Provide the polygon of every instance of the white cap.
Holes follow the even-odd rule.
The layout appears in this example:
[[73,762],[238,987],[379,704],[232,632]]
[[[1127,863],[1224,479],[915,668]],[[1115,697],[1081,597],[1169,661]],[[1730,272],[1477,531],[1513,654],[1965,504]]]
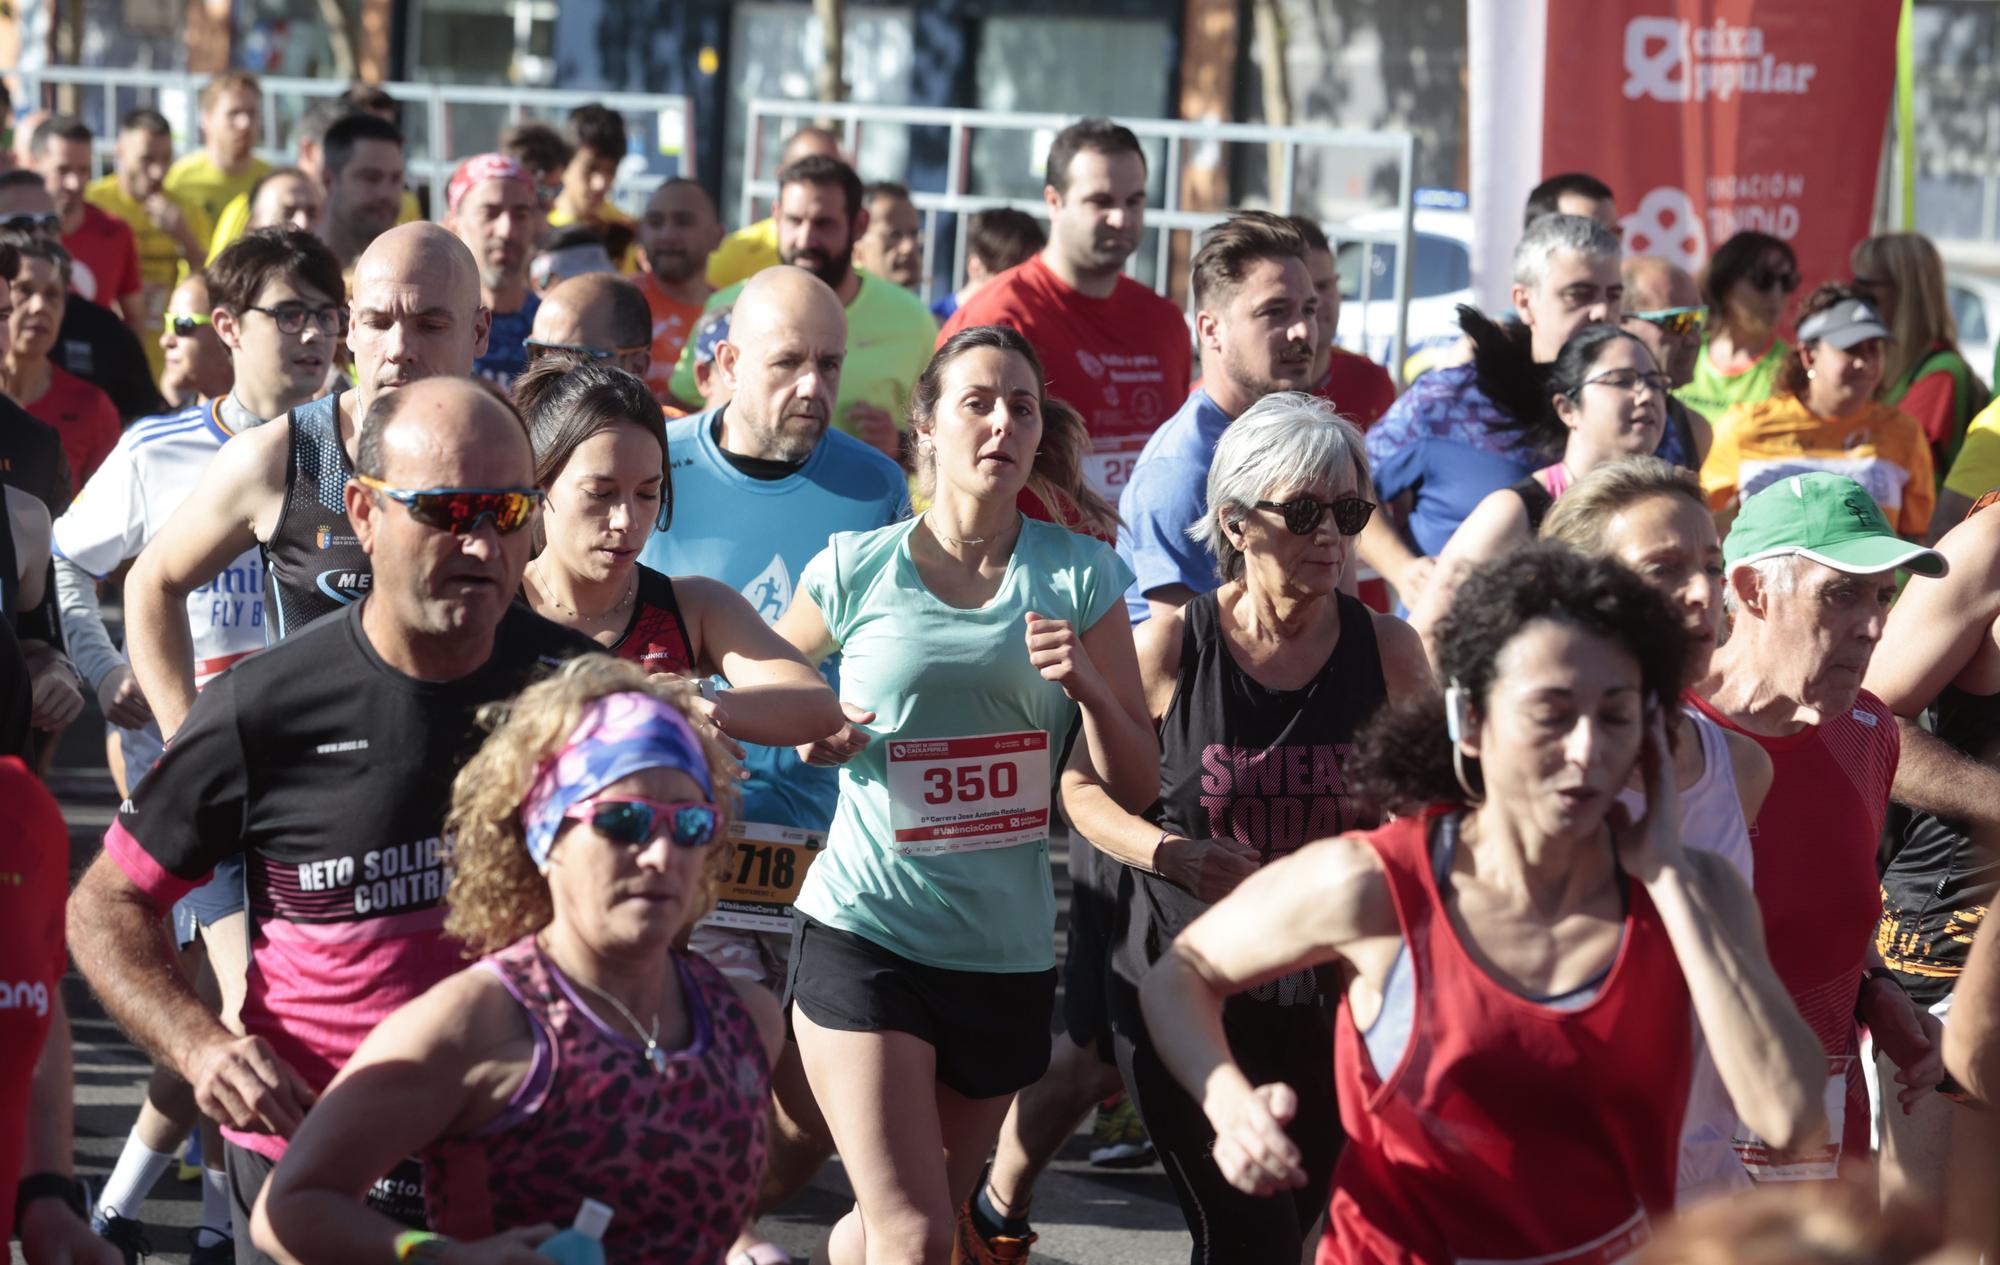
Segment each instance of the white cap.
[[615,1212],[611,1207],[593,1199],[585,1198],[582,1203],[571,1228],[580,1235],[594,1241],[601,1241]]

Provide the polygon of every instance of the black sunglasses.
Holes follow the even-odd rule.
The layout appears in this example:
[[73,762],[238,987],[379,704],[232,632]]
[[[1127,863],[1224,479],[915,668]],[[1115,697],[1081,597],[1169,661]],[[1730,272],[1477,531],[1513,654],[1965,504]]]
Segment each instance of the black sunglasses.
[[1769,290],[1775,287],[1788,294],[1797,290],[1801,282],[1797,272],[1789,269],[1777,270],[1761,266],[1748,273],[1747,278],[1755,289]]
[[0,220],[0,228],[32,234],[58,234],[60,230],[60,216],[54,212],[43,213],[17,213]]
[[1354,495],[1343,495],[1331,501],[1324,501],[1308,496],[1300,496],[1284,502],[1256,501],[1255,508],[1275,510],[1280,513],[1288,530],[1294,535],[1305,536],[1313,533],[1330,512],[1337,530],[1344,536],[1353,536],[1363,531],[1377,505]]
[[175,314],[167,317],[165,322],[178,338],[192,338],[198,329],[212,324],[211,316],[204,314]]

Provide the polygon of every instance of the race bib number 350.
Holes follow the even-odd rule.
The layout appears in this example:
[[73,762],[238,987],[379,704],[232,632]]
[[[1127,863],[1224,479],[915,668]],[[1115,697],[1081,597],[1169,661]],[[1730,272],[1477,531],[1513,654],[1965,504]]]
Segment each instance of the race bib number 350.
[[888,778],[894,851],[909,857],[1003,848],[1038,841],[1047,837],[1050,800],[1048,733],[1038,730],[1009,734],[930,739],[894,739],[888,743]]

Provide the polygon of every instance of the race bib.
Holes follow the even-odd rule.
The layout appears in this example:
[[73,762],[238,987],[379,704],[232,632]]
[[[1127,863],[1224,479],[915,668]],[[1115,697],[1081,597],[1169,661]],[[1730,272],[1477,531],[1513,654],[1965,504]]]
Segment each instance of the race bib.
[[896,739],[888,743],[888,786],[891,804],[892,850],[903,856],[924,856],[1004,848],[1047,838],[1051,788],[1048,733],[1037,730],[1010,734],[931,739]]
[[1148,436],[1093,437],[1092,450],[1083,463],[1083,473],[1090,486],[1115,505],[1125,485],[1129,481]]
[[826,834],[793,827],[747,822],[731,823],[726,841],[732,851],[731,870],[719,886],[717,908],[702,922],[706,925],[747,930],[785,932],[792,930],[792,909],[807,870],[825,846]]
[[1841,1153],[1845,1111],[1847,1104],[1847,1079],[1855,1056],[1841,1055],[1828,1058],[1829,1075],[1824,1090],[1824,1106],[1829,1128],[1829,1139],[1824,1145],[1811,1151],[1781,1156],[1753,1133],[1739,1124],[1733,1146],[1753,1181],[1768,1182],[1823,1180],[1837,1178]]
[[1457,1265],[1618,1265],[1634,1259],[1651,1240],[1650,1222],[1643,1208],[1636,1210],[1622,1225],[1583,1244],[1530,1258],[1480,1258],[1461,1256],[1456,1258]]

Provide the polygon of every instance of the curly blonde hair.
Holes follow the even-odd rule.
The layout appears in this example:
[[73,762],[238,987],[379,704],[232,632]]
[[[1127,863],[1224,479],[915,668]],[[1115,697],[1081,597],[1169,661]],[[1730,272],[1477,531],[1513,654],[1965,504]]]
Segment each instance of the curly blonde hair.
[[[482,707],[479,722],[491,731],[479,750],[456,776],[445,831],[449,860],[455,871],[447,894],[446,933],[466,944],[469,957],[491,953],[547,926],[554,914],[548,884],[527,851],[519,810],[540,763],[565,745],[588,707],[600,698],[624,692],[647,693],[679,709],[699,737],[725,827],[738,811],[737,766],[693,704],[699,692],[692,680],[653,678],[635,664],[606,655],[592,654],[573,659],[552,675],[526,688],[515,699]],[[723,829],[712,844],[696,919],[712,908],[715,890],[730,868],[731,852]]]

